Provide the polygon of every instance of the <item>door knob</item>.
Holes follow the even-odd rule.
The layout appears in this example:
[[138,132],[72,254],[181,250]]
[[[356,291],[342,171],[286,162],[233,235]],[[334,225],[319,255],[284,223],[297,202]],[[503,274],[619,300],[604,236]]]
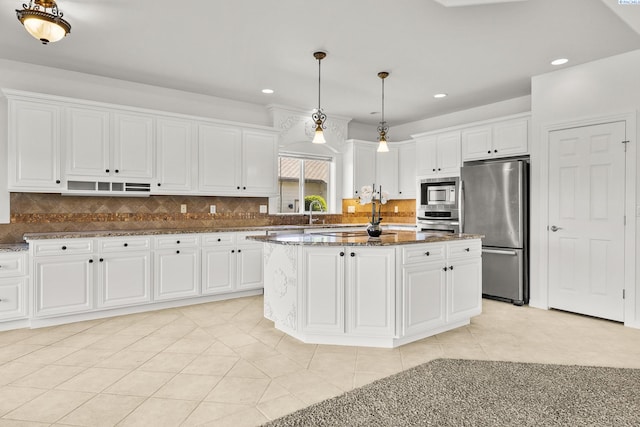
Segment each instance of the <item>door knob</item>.
[[550,228],[551,231],[553,232],[557,232],[557,231],[562,229],[562,227],[558,227],[554,225],[553,224]]

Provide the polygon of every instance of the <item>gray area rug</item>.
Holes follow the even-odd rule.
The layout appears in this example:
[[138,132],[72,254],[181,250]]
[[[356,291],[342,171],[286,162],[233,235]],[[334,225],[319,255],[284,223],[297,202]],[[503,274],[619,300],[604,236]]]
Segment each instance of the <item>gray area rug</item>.
[[438,359],[391,376],[269,422],[266,426],[521,426],[640,426],[640,369],[624,369],[469,360]]

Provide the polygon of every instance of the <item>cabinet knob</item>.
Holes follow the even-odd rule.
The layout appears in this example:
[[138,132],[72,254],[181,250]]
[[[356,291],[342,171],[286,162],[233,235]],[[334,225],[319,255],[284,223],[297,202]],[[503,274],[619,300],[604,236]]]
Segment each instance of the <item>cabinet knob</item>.
[[99,262],[104,262],[104,260],[105,259],[101,258],[100,257]]
[[426,252],[425,253],[426,256],[430,256],[430,252],[428,251]]
[[65,250],[67,249],[67,246],[61,246],[63,247],[60,249]]
[[238,191],[240,188],[240,186],[237,186]]
[[342,258],[345,254],[344,252],[340,252],[339,254]]
[[448,269],[446,265],[444,268],[443,266],[443,271],[445,271],[445,273]]
[[175,252],[178,254],[180,254],[180,251],[178,250]]
[[441,168],[436,169],[439,171],[441,171]]
[[453,270],[454,268],[455,267],[451,266],[450,265],[449,270]]
[[117,169],[116,168],[115,173],[119,173],[119,170]]
[[434,172],[437,170],[435,168],[431,170]]
[[356,190],[353,192],[356,194],[358,194],[358,191]]
[[231,253],[235,253],[235,250],[232,250]]
[[128,247],[128,243],[124,243],[124,247]]
[[239,250],[236,252],[241,253],[241,249],[237,249]]
[[465,248],[466,253],[467,252],[470,252],[470,248]]
[[399,191],[399,194],[402,194],[402,191]]
[[180,240],[177,240],[176,243],[179,244],[180,244]]
[[87,262],[92,263],[95,261],[93,259],[88,259],[90,260]]
[[243,190],[246,190],[246,186],[243,186]]
[[108,173],[111,171],[108,169],[106,169],[105,172]]
[[351,257],[355,257],[355,253],[353,252],[351,252],[350,255]]
[[496,149],[495,148],[494,153],[497,153],[499,151]]
[[157,183],[157,186],[160,187],[161,185],[161,183]]
[[491,152],[491,150],[488,150],[487,153],[490,154]]
[[217,241],[220,242],[221,240],[221,238],[218,238]]
[[56,184],[60,184],[62,182],[60,180],[56,180]]

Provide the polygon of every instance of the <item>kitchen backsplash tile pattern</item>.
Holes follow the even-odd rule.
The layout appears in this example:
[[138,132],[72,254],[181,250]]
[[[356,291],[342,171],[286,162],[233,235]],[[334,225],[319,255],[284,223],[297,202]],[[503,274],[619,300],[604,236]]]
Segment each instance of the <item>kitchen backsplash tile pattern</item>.
[[[305,224],[308,220],[308,216],[296,215],[271,215],[259,213],[260,205],[268,205],[268,198],[252,198],[189,196],[112,197],[63,196],[55,194],[27,193],[11,193],[11,224],[0,224],[0,243],[13,243],[22,242],[24,233],[71,231],[163,229],[260,226]],[[371,205],[360,206],[357,200],[343,200],[344,215],[321,215],[325,223],[367,223]],[[415,222],[415,201],[398,200],[383,206],[384,222],[411,223]],[[356,213],[346,214],[348,205],[356,205]],[[180,213],[181,204],[187,204],[187,213]],[[216,214],[209,214],[210,205],[216,205]],[[394,206],[398,206],[399,213],[394,213]]]

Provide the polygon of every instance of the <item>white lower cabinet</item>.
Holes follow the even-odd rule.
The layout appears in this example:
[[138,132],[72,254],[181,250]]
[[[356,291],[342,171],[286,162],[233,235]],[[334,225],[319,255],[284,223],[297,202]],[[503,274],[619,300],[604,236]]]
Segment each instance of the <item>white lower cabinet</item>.
[[238,290],[258,289],[263,287],[263,267],[264,263],[263,256],[263,243],[247,240],[245,240],[245,236],[256,233],[237,233],[237,263],[236,267],[237,285]]
[[450,263],[447,280],[447,299],[448,303],[447,310],[447,314],[449,322],[455,322],[463,320],[481,313],[481,289],[482,267],[481,260],[475,259],[449,259]]
[[35,299],[34,316],[43,316],[69,314],[93,310],[94,268],[94,260],[91,253],[82,255],[46,256],[34,259],[34,285]]
[[10,252],[8,253],[0,253],[0,321],[5,321],[18,319],[26,317],[28,313],[26,295],[28,283],[27,262],[26,252]]
[[342,334],[346,333],[363,336],[388,336],[394,334],[395,298],[395,250],[379,248],[334,247],[318,248],[311,247],[303,250],[303,320],[303,331],[307,333],[332,334]]
[[202,250],[202,294],[217,294],[230,292],[234,290],[236,280],[235,267],[236,263],[235,250],[235,246],[231,245],[222,245],[218,247],[204,247]]
[[124,254],[104,254],[99,259],[99,284],[98,307],[117,307],[145,303],[151,301],[151,257],[150,252],[132,252]]
[[403,267],[402,275],[403,301],[403,335],[411,335],[442,326],[446,323],[446,274],[442,262],[426,262]]
[[200,291],[200,259],[199,248],[180,247],[178,248],[156,250],[154,260],[154,301],[164,300],[192,297],[199,295]]

